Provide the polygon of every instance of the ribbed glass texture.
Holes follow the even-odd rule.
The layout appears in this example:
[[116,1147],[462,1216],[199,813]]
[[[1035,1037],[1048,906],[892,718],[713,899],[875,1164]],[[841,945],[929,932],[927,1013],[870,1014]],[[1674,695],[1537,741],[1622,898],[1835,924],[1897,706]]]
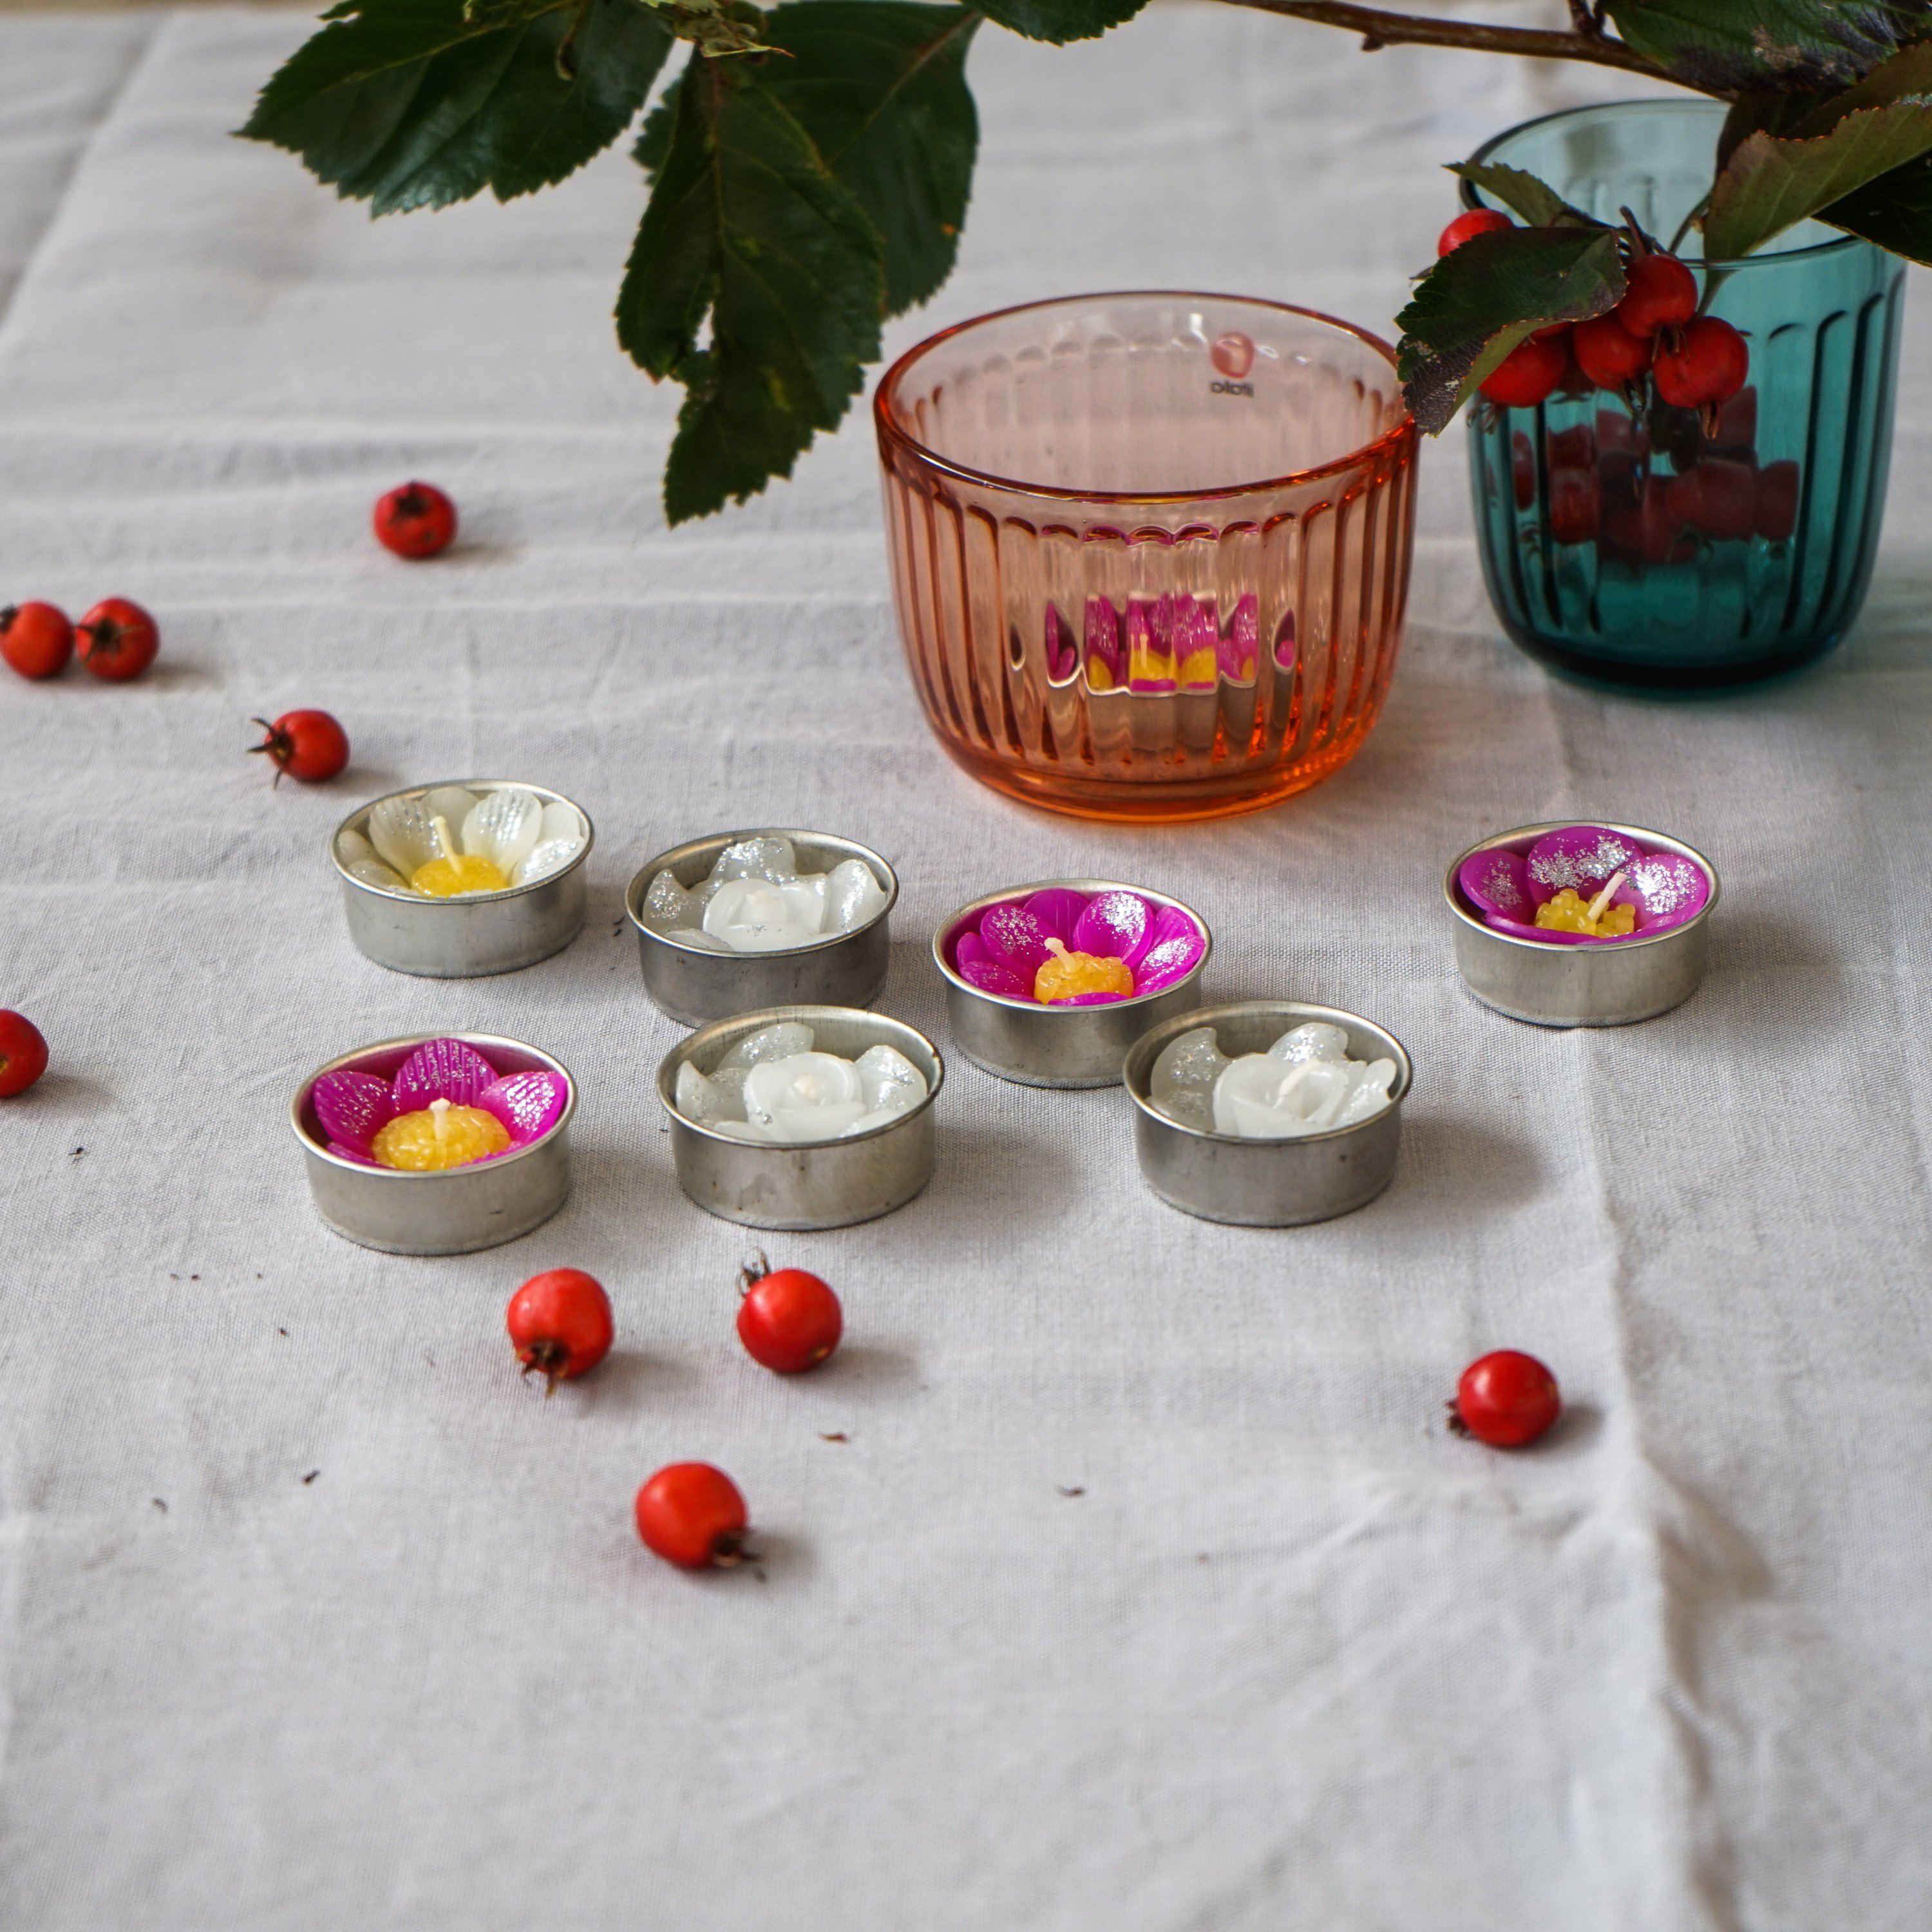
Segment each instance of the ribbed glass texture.
[[[1472,412],[1468,442],[1474,512],[1487,586],[1505,629],[1531,655],[1579,676],[1626,686],[1688,691],[1747,683],[1796,668],[1831,649],[1858,614],[1869,580],[1885,505],[1904,265],[1871,244],[1808,221],[1748,259],[1713,265],[1686,256],[1707,295],[1706,308],[1745,332],[1751,357],[1748,384],[1707,439],[1694,412],[1659,408],[1636,420],[1616,394],[1558,395],[1538,409]],[[1724,104],[1666,100],[1612,104],[1554,115],[1503,134],[1478,157],[1535,172],[1574,204],[1610,223],[1627,205],[1647,231],[1667,242],[1710,184]]]
[[914,348],[886,374],[874,399],[898,620],[917,693],[944,748],[973,776],[1034,805],[1096,818],[1154,820],[1209,818],[1263,807],[1320,780],[1354,754],[1373,725],[1395,666],[1410,572],[1416,439],[1385,344],[1327,317],[1270,303],[1176,292],[1098,296],[1030,305],[968,322]]

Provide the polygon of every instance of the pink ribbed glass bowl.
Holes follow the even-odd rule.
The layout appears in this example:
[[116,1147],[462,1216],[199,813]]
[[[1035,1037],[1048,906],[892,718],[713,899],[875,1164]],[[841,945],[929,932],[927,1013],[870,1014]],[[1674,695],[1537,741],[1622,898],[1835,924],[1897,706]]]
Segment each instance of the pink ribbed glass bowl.
[[1161,292],[1099,295],[1028,304],[965,322],[919,344],[887,372],[874,399],[896,612],[916,692],[944,749],[974,776],[1028,803],[1089,818],[1143,821],[1209,818],[1264,808],[1320,781],[1354,754],[1375,723],[1398,655],[1412,553],[1417,430],[1403,404],[1389,347],[1364,331],[1309,310],[1244,298]]

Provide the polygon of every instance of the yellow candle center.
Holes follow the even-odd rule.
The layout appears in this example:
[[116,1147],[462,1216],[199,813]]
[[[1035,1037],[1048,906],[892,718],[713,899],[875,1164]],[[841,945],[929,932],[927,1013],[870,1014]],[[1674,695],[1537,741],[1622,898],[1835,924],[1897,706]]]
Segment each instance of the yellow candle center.
[[1113,992],[1130,997],[1135,985],[1131,970],[1118,958],[1069,951],[1063,940],[1052,937],[1044,942],[1052,956],[1037,969],[1034,991],[1036,1000],[1050,1004],[1094,992]]
[[487,857],[460,852],[446,819],[440,814],[431,818],[431,830],[439,855],[416,869],[409,881],[415,889],[428,896],[446,897],[505,890],[511,882],[502,869]]
[[1600,937],[1623,937],[1633,932],[1635,924],[1635,908],[1627,904],[1610,904],[1598,913],[1573,890],[1567,887],[1537,908],[1534,922],[1538,928],[1571,932]]
[[507,1148],[511,1144],[508,1132],[499,1118],[487,1110],[453,1104],[439,1098],[428,1108],[399,1115],[388,1121],[372,1139],[371,1154],[380,1165],[410,1171],[439,1171],[460,1166]]

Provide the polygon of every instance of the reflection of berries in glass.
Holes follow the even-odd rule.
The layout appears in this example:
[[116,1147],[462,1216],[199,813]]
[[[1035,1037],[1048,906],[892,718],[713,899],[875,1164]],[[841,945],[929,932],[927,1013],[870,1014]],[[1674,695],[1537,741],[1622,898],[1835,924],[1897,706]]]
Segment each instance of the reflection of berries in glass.
[[1225,377],[1238,380],[1246,376],[1255,357],[1255,346],[1250,338],[1237,331],[1222,335],[1211,346],[1210,354],[1214,367]]

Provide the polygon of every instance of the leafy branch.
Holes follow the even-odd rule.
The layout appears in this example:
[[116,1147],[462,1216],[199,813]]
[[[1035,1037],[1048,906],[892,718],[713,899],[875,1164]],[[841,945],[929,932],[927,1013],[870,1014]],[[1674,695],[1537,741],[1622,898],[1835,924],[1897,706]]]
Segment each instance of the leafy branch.
[[[665,509],[674,523],[746,500],[843,418],[880,350],[882,322],[931,297],[951,272],[970,196],[979,134],[965,62],[985,22],[1052,44],[1097,37],[1132,19],[1145,0],[785,0],[766,10],[740,0],[343,0],[265,87],[242,134],[292,151],[319,178],[380,215],[492,194],[505,201],[563,179],[634,127],[679,43],[688,55],[648,116],[636,149],[650,190],[616,304],[620,342],[646,374],[686,391],[664,472]],[[1744,255],[1803,219],[1816,218],[1918,261],[1932,261],[1932,0],[1569,0],[1569,28],[1527,28],[1432,17],[1338,0],[1228,0],[1230,3],[1358,34],[1365,49],[1413,44],[1575,61],[1672,82],[1732,104],[1700,220],[1710,257]],[[1455,170],[1526,225],[1477,238],[1428,269],[1402,316],[1401,369],[1419,421],[1438,429],[1521,340],[1540,327],[1604,314],[1622,294],[1624,262],[1612,231],[1521,170],[1462,163]]]

